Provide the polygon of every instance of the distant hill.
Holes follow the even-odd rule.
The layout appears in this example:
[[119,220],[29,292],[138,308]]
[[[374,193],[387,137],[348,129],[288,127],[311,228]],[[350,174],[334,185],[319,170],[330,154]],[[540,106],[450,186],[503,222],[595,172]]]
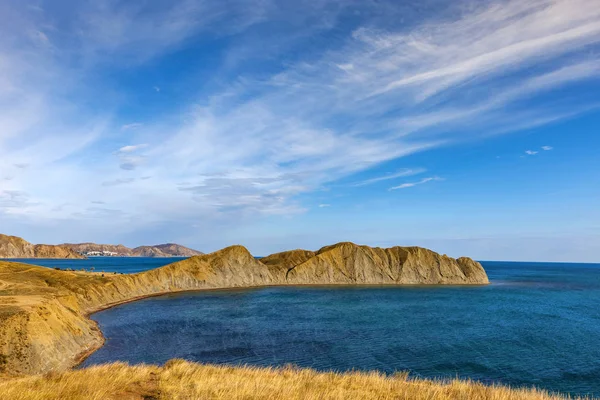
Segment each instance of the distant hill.
[[79,259],[86,258],[67,246],[57,245],[32,244],[25,240],[19,237],[0,234],[0,258],[56,258]]
[[134,256],[153,257],[189,257],[197,255],[201,255],[205,253],[203,253],[177,244],[170,243],[151,246],[142,246],[134,248],[133,251]]
[[132,249],[120,244],[118,245],[101,244],[91,243],[82,243],[78,244],[70,243],[66,243],[62,245],[67,247],[78,253],[83,254],[91,253],[95,252],[102,253],[113,253],[117,254],[121,256],[133,256]]
[[99,255],[134,257],[188,257],[205,254],[204,253],[176,244],[171,243],[152,246],[140,246],[132,249],[121,244],[115,245],[88,243],[75,244],[68,243],[63,245],[78,253],[90,256]]
[[53,258],[82,259],[88,256],[110,256],[133,257],[188,257],[205,254],[204,253],[173,243],[161,244],[153,246],[142,246],[132,249],[120,244],[116,245],[89,243],[67,243],[59,245],[48,245],[40,244],[34,245],[19,237],[0,234],[0,258]]

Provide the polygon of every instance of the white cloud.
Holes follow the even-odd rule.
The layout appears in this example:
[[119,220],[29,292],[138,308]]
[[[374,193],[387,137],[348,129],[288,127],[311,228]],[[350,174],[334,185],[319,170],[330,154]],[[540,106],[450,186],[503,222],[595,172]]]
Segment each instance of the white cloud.
[[125,124],[121,126],[121,130],[125,131],[130,130],[136,130],[142,127],[144,125],[141,123],[128,123],[130,124]]
[[553,150],[553,147],[549,146],[542,146],[542,148],[541,146],[542,150],[547,151]]
[[118,152],[121,153],[129,153],[134,152],[143,148],[149,147],[148,146],[148,144],[140,144],[136,145],[131,145],[125,146],[120,148]]
[[528,155],[534,155],[538,154],[538,151],[537,151],[528,150],[524,152]]
[[329,204],[319,204],[318,207],[321,208],[326,208],[332,206]]
[[116,153],[116,154],[119,159],[119,165],[120,169],[128,171],[132,171],[139,167],[145,161],[146,157],[145,155],[133,154],[140,150],[148,147],[148,144],[140,144],[136,145],[129,145],[121,147]]
[[486,5],[458,20],[427,25],[408,34],[391,34],[365,29],[357,30],[355,37],[370,46],[377,61],[386,62],[382,67],[393,65],[392,73],[370,94],[379,95],[412,87],[420,91],[415,97],[418,102],[469,80],[482,80],[517,70],[525,66],[539,63],[576,50],[599,41],[600,28],[599,13],[594,0],[536,0],[524,3],[519,1],[494,2]]
[[363,186],[372,184],[383,181],[395,179],[402,177],[405,177],[420,174],[426,172],[426,170],[422,168],[417,168],[415,169],[404,169],[394,173],[373,178],[358,182],[353,184],[353,186]]
[[408,188],[423,184],[434,181],[438,181],[442,179],[438,177],[428,177],[416,182],[405,183],[400,185],[389,188],[390,191],[395,190]]

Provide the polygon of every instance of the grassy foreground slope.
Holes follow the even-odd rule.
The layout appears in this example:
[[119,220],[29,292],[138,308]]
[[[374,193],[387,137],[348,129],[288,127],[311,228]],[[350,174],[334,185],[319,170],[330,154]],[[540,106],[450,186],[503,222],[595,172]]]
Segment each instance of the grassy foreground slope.
[[406,374],[386,376],[376,372],[366,373],[320,373],[307,369],[284,368],[280,369],[202,365],[173,359],[163,367],[142,365],[132,366],[120,363],[92,367],[87,369],[0,381],[0,399],[21,400],[108,400],[112,399],[135,400],[187,400],[198,399],[249,400],[253,399],[276,400],[313,400],[322,399],[351,400],[383,399],[438,400],[460,399],[469,400],[557,400],[563,397],[534,389],[513,389],[457,380],[439,381],[407,379]]
[[489,279],[480,264],[468,258],[455,259],[424,249],[415,247],[373,248],[347,243],[341,243],[313,252],[293,251],[266,258],[265,262],[258,261],[243,246],[232,246],[210,254],[197,256],[156,269],[136,274],[124,275],[55,270],[21,263],[0,262],[0,374],[31,374],[65,370],[102,345],[104,340],[96,324],[87,317],[90,313],[121,303],[149,296],[187,290],[278,285],[322,284],[487,284]]

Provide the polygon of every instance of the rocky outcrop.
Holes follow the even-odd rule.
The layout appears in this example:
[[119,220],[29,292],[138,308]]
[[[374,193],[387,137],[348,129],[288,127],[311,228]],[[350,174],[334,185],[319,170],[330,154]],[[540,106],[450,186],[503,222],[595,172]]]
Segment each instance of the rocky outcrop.
[[243,246],[233,246],[207,255],[197,256],[156,269],[132,275],[119,275],[55,270],[20,263],[0,262],[0,370],[12,374],[35,373],[66,369],[101,345],[103,338],[95,323],[87,318],[88,314],[117,304],[148,296],[187,290],[275,285],[320,284],[486,284],[489,280],[480,264],[468,258],[453,259],[425,249],[414,247],[383,249],[360,246],[350,243],[341,243],[321,249],[317,253],[301,250],[279,253],[257,261]]
[[455,259],[420,247],[409,247],[375,248],[348,243],[340,243],[335,245],[322,248],[314,256],[303,260],[295,250],[291,257],[279,256],[287,264],[292,257],[300,261],[286,271],[286,282],[292,284],[310,283],[321,284],[341,283],[346,284],[475,284],[488,283],[487,275],[480,264],[468,258]]
[[42,244],[34,245],[19,237],[0,234],[0,258],[70,258],[81,259],[85,257],[72,250],[68,247],[60,245],[46,245]]

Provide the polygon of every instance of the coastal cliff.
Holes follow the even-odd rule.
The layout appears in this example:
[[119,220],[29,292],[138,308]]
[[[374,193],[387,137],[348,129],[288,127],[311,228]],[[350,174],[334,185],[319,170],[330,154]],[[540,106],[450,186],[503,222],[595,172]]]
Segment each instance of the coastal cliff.
[[86,258],[68,247],[59,245],[48,245],[40,244],[34,245],[19,237],[0,234],[0,258],[54,258],[77,259],[81,259]]
[[189,290],[277,285],[332,284],[488,284],[488,278],[480,264],[468,258],[455,259],[416,247],[371,248],[350,243],[341,243],[313,252],[302,250],[280,253],[257,260],[243,246],[232,246],[210,254],[197,256],[156,269],[132,275],[125,275],[62,271],[18,263],[0,262],[0,372],[12,374],[28,374],[64,370],[74,365],[79,360],[102,345],[104,338],[94,322],[86,317],[91,313],[121,303],[153,295]]
[[353,243],[346,242],[324,247],[315,253],[299,250],[275,254],[260,260],[271,266],[271,271],[277,274],[277,279],[283,279],[289,284],[418,284],[475,284],[488,283],[487,276],[480,264],[467,257],[456,259],[419,247],[374,248],[367,246],[360,246]]

